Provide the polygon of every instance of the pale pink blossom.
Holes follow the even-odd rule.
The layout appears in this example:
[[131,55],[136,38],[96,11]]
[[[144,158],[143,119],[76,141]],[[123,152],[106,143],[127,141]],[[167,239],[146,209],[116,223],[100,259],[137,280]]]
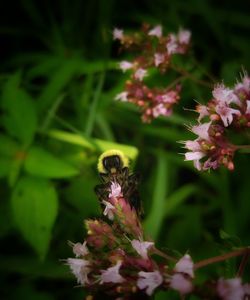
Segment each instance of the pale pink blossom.
[[200,159],[201,159],[207,155],[203,152],[201,151],[197,151],[195,152],[186,152],[185,155],[185,161],[192,161],[194,162],[194,166],[197,170],[201,170],[201,166]]
[[240,278],[226,279],[220,278],[217,285],[217,291],[220,297],[224,300],[243,300],[244,292],[244,290],[241,283],[241,279]]
[[177,53],[178,48],[177,39],[175,35],[174,34],[170,34],[169,36],[169,40],[166,45],[167,50],[169,55]]
[[147,72],[148,71],[142,68],[139,68],[134,74],[135,79],[139,79],[137,80],[142,81],[144,77],[148,75]]
[[122,264],[122,262],[120,261],[118,261],[115,266],[111,267],[106,270],[102,270],[101,273],[100,282],[101,284],[106,283],[121,283],[125,281],[125,280],[119,273],[120,268]]
[[123,61],[119,63],[119,65],[120,69],[124,72],[132,68],[133,67],[133,63],[127,61]]
[[176,102],[177,95],[178,95],[176,91],[172,90],[166,93],[167,94],[162,95],[162,100],[165,104],[166,103],[172,104]]
[[67,258],[67,263],[69,266],[73,274],[76,276],[77,280],[78,283],[84,285],[88,283],[88,274],[90,271],[90,267],[89,269],[90,263],[90,262],[86,260],[82,259],[74,258],[69,258],[68,260]]
[[165,58],[165,55],[161,53],[155,53],[154,56],[154,62],[156,67],[157,67],[164,62]]
[[187,44],[185,45],[189,44],[191,36],[191,32],[188,30],[186,30],[180,29],[177,36],[178,39],[181,44]]
[[196,109],[196,110],[199,114],[198,121],[199,123],[204,117],[209,115],[209,110],[208,112],[207,106],[203,105],[198,105]]
[[132,246],[136,251],[142,258],[147,259],[148,257],[148,250],[155,244],[152,242],[144,242],[137,240],[135,240],[135,239],[131,241]]
[[230,105],[228,104],[234,103],[239,104],[239,100],[237,96],[235,95],[233,90],[229,88],[225,87],[224,83],[219,85],[215,86],[214,90],[212,92],[213,96],[218,103],[226,104]]
[[250,114],[250,100],[247,100],[246,103],[247,103],[246,114]]
[[194,276],[194,270],[193,272],[194,265],[192,260],[190,256],[191,255],[186,254],[177,262],[174,268],[174,271],[178,273],[183,273],[188,274],[192,279]]
[[246,296],[250,296],[250,283],[246,284],[243,285],[244,295]]
[[109,194],[109,198],[117,198],[122,196],[121,188],[120,184],[116,182],[112,182],[110,187],[111,191]]
[[196,125],[192,127],[192,132],[196,134],[200,139],[209,140],[210,140],[209,133],[208,133],[211,123],[212,122],[207,122],[209,123],[205,123],[198,125]]
[[163,103],[161,103],[157,104],[154,108],[153,106],[152,113],[153,117],[156,118],[160,116],[160,115],[164,116],[168,116],[171,115],[172,111],[171,109],[167,109],[164,105]]
[[185,146],[184,146],[185,148],[194,152],[197,152],[201,151],[200,143],[196,140],[192,141],[193,140],[189,140],[184,142]]
[[220,117],[225,127],[227,127],[232,123],[233,119],[233,115],[239,115],[241,114],[239,110],[235,109],[233,109],[228,106],[224,103],[219,104],[215,106],[215,110]]
[[82,244],[80,243],[72,244],[73,246],[73,252],[76,256],[77,257],[84,256],[88,254],[89,252],[87,246],[86,247],[87,242],[86,241]]
[[109,202],[104,200],[102,202],[105,206],[105,208],[103,212],[104,216],[107,216],[109,220],[113,220],[114,218],[114,211],[115,207]]
[[123,30],[116,28],[114,28],[113,33],[113,39],[116,40],[117,39],[118,40],[122,40],[124,36],[123,31]]
[[184,275],[180,273],[175,273],[171,278],[170,283],[170,287],[173,289],[178,291],[182,295],[190,293],[192,291],[193,287],[191,280],[189,278],[185,278],[185,276]]
[[155,36],[159,38],[162,36],[162,26],[160,25],[158,25],[152,29],[148,32],[148,35],[153,36]]
[[128,97],[128,92],[124,91],[125,92],[122,92],[116,95],[115,100],[119,100],[123,102],[127,102],[128,100],[127,95]]
[[152,295],[155,289],[156,288],[163,283],[163,278],[159,271],[149,272],[140,271],[138,274],[139,276],[139,278],[137,282],[137,285],[139,289],[145,289],[146,287],[146,294],[150,296],[151,295]]

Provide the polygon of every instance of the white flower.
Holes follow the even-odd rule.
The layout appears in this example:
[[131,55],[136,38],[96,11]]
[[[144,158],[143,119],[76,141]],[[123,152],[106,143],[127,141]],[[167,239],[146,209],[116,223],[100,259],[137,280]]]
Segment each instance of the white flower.
[[146,259],[148,258],[148,254],[147,253],[149,248],[150,248],[155,244],[152,242],[142,242],[138,240],[135,240],[135,239],[131,241],[132,246],[136,251],[142,258]]
[[250,100],[248,100],[246,101],[247,105],[246,114],[250,114]]
[[225,86],[224,84],[219,84],[221,85],[217,85],[212,92],[213,96],[217,101],[218,103],[227,104],[234,103],[239,104],[239,100],[237,96],[235,95],[233,90],[226,87]]
[[118,39],[119,40],[123,39],[124,35],[123,34],[123,30],[116,28],[114,28],[113,33],[113,38],[114,40]]
[[147,70],[140,68],[135,72],[134,76],[136,80],[137,79],[140,81],[142,81],[144,77],[148,75],[147,72]]
[[153,36],[155,36],[159,38],[162,36],[162,27],[163,26],[159,25],[155,27],[149,31],[148,35]]
[[89,253],[88,249],[86,245],[87,242],[86,241],[82,244],[80,243],[72,244],[73,246],[73,252],[76,256],[77,257],[84,256],[88,254]]
[[115,100],[119,100],[123,102],[127,102],[128,100],[127,95],[128,97],[128,92],[120,92],[122,93],[117,94],[115,98]]
[[146,294],[150,296],[153,292],[163,281],[162,275],[161,275],[159,271],[149,272],[145,272],[141,271],[138,273],[139,277],[139,278],[137,282],[137,287],[138,285],[139,289],[143,289],[146,288]]
[[156,118],[161,115],[166,116],[172,113],[171,112],[170,110],[166,110],[168,109],[161,103],[159,103],[159,104],[154,107],[153,106],[152,113],[153,117]]
[[83,285],[85,285],[87,282],[88,284],[88,274],[90,271],[90,267],[89,269],[90,264],[89,261],[82,259],[73,258],[69,258],[68,260],[67,258],[67,263],[69,266],[72,272],[76,277],[77,278],[77,282]]
[[210,140],[208,131],[210,127],[211,123],[212,122],[207,122],[209,123],[204,123],[200,125],[196,125],[192,127],[192,132],[198,135],[199,137],[200,138],[206,140]]
[[159,53],[155,53],[154,56],[154,62],[156,67],[157,67],[162,63],[164,62],[165,58],[164,54]]
[[240,278],[226,279],[220,278],[217,285],[217,291],[220,297],[224,300],[243,300],[244,294],[244,290],[241,283],[241,279]]
[[225,127],[229,126],[232,123],[233,119],[233,114],[238,115],[240,115],[241,114],[239,110],[235,109],[233,109],[229,107],[225,104],[221,103],[221,105],[219,102],[219,104],[215,106],[215,110],[220,117]]
[[188,279],[183,276],[183,274],[177,273],[171,277],[170,283],[170,287],[173,289],[177,290],[181,295],[187,294],[191,292],[193,288],[192,282]]
[[120,69],[124,72],[132,68],[133,67],[133,63],[127,61],[123,61],[119,63],[119,65]]
[[102,270],[101,273],[101,278],[100,276],[101,281],[100,282],[101,284],[106,283],[110,283],[108,282],[115,283],[120,283],[125,281],[125,280],[119,273],[120,268],[122,264],[122,262],[120,261],[118,261],[115,266],[111,267],[106,270]]
[[121,187],[118,183],[114,182],[111,182],[111,187],[110,185],[111,192],[109,194],[109,198],[115,198],[120,197],[122,196]]
[[180,43],[183,44],[189,44],[191,36],[191,32],[188,30],[186,30],[180,29],[178,33],[178,36],[177,36]]
[[113,220],[114,218],[114,214],[113,210],[116,208],[109,202],[104,200],[102,202],[105,206],[104,213],[103,211],[104,216],[108,215],[107,216],[109,220]]
[[174,34],[170,34],[169,37],[170,38],[166,45],[167,50],[169,55],[176,53],[177,53],[178,46],[177,43],[177,39],[175,35]]
[[186,161],[199,160],[205,156],[206,154],[202,152],[198,152],[199,151],[195,152],[186,152],[185,155],[185,159]]
[[174,268],[174,271],[177,273],[183,273],[188,274],[192,279],[194,276],[194,270],[193,272],[194,265],[192,260],[190,256],[191,255],[186,254],[177,262]]

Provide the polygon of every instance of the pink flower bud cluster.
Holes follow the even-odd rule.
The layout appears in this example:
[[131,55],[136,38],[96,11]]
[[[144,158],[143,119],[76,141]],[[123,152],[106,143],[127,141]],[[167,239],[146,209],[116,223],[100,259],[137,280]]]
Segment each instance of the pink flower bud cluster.
[[199,114],[198,120],[199,124],[192,127],[191,131],[198,136],[194,141],[188,141],[184,142],[185,147],[188,151],[185,155],[185,160],[192,160],[196,169],[201,170],[216,169],[221,166],[224,166],[230,170],[234,169],[233,157],[235,152],[239,147],[233,144],[229,139],[230,133],[244,131],[250,127],[250,78],[245,73],[241,82],[237,83],[232,89],[227,87],[224,84],[216,85],[212,92],[213,98],[205,105],[197,105],[196,110]]
[[85,223],[87,230],[87,239],[82,243],[70,243],[73,248],[73,252],[76,257],[67,259],[67,263],[75,276],[79,285],[85,287],[92,296],[98,293],[108,294],[111,297],[115,297],[123,299],[130,299],[131,295],[136,296],[144,295],[151,296],[157,288],[166,289],[172,289],[176,290],[181,294],[186,294],[192,292],[192,279],[194,278],[193,267],[193,263],[189,255],[186,255],[178,261],[174,267],[170,268],[168,264],[157,261],[151,256],[157,254],[154,242],[145,240],[140,220],[135,209],[123,197],[121,186],[115,182],[110,182],[110,192],[107,199],[103,200],[103,214],[110,221],[96,220],[87,220]]
[[131,61],[123,61],[119,64],[120,68],[123,72],[130,70],[131,72],[130,78],[126,83],[125,90],[117,95],[114,99],[126,102],[131,102],[138,106],[142,113],[142,118],[143,122],[150,122],[154,119],[160,116],[168,116],[172,114],[172,108],[178,101],[180,97],[180,86],[165,88],[149,88],[143,81],[149,74],[149,69],[154,68],[158,69],[161,73],[165,73],[171,66],[171,59],[174,54],[185,54],[189,48],[191,35],[190,31],[181,29],[177,34],[170,33],[166,36],[163,35],[162,27],[159,25],[153,28],[146,24],[144,24],[140,33],[130,34],[131,35],[124,34],[123,30],[114,29],[113,33],[113,37],[115,40],[119,40],[122,49],[133,51],[139,54]]
[[250,283],[242,284],[241,278],[237,277],[238,278],[226,279],[221,278],[218,280],[217,287],[217,293],[221,300],[245,300],[250,298]]

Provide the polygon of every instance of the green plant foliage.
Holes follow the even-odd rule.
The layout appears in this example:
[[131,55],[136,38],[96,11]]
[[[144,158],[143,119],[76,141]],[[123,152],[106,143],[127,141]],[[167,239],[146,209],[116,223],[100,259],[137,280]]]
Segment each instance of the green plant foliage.
[[46,180],[33,177],[22,177],[18,182],[12,194],[11,201],[12,209],[14,220],[24,237],[30,244],[38,254],[41,259],[44,258],[48,250],[50,239],[51,241],[52,230],[58,211],[58,202],[56,190],[50,182]]
[[19,141],[25,145],[29,145],[32,141],[37,127],[37,117],[35,108],[34,103],[28,93],[20,87],[21,74],[22,73],[18,72],[11,76],[3,89],[2,102],[2,107],[4,111],[3,121],[5,127],[7,131],[11,136],[16,137]]
[[44,149],[37,147],[31,147],[28,152],[24,164],[25,169],[30,175],[39,176],[46,178],[65,178],[77,175],[79,172],[79,170],[73,166],[61,159],[55,156]]

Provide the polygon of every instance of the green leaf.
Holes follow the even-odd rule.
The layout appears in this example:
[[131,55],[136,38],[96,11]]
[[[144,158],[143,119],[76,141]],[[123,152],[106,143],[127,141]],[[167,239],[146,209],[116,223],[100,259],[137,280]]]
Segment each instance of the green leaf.
[[77,175],[80,171],[72,165],[57,157],[42,148],[38,147],[33,147],[28,151],[26,159],[24,163],[24,167],[27,172],[32,175],[44,177],[49,178],[65,178]]
[[173,193],[168,197],[165,206],[165,216],[168,216],[182,203],[191,195],[197,191],[197,187],[195,185],[191,184],[188,184],[181,187]]
[[29,177],[23,177],[18,182],[14,190],[11,198],[12,210],[13,216],[16,224],[26,240],[27,240],[37,253],[42,260],[47,253],[51,237],[51,231],[57,215],[58,207],[58,203],[56,190],[50,182],[44,179]]
[[138,153],[138,149],[135,147],[130,145],[126,145],[103,140],[99,139],[92,139],[85,136],[84,135],[74,134],[68,132],[57,130],[51,130],[46,133],[51,137],[74,145],[84,146],[83,147],[93,151],[98,151],[103,152],[107,150],[113,149],[117,149],[121,151],[126,155],[132,160],[136,160]]
[[165,209],[164,211],[166,194],[168,189],[168,161],[164,153],[160,152],[158,154],[155,181],[153,197],[153,201],[150,213],[144,223],[144,227],[146,232],[152,239],[156,240],[158,235],[161,228],[162,223],[164,219]]
[[5,85],[3,90],[2,101],[2,107],[4,111],[3,120],[4,125],[8,133],[14,137],[15,137],[24,144],[28,145],[32,142],[37,126],[37,116],[35,108],[32,99],[27,92],[20,88],[21,73],[19,72],[11,76]]
[[0,155],[6,156],[9,157],[13,156],[18,150],[18,145],[14,140],[9,137],[2,134],[0,134]]

